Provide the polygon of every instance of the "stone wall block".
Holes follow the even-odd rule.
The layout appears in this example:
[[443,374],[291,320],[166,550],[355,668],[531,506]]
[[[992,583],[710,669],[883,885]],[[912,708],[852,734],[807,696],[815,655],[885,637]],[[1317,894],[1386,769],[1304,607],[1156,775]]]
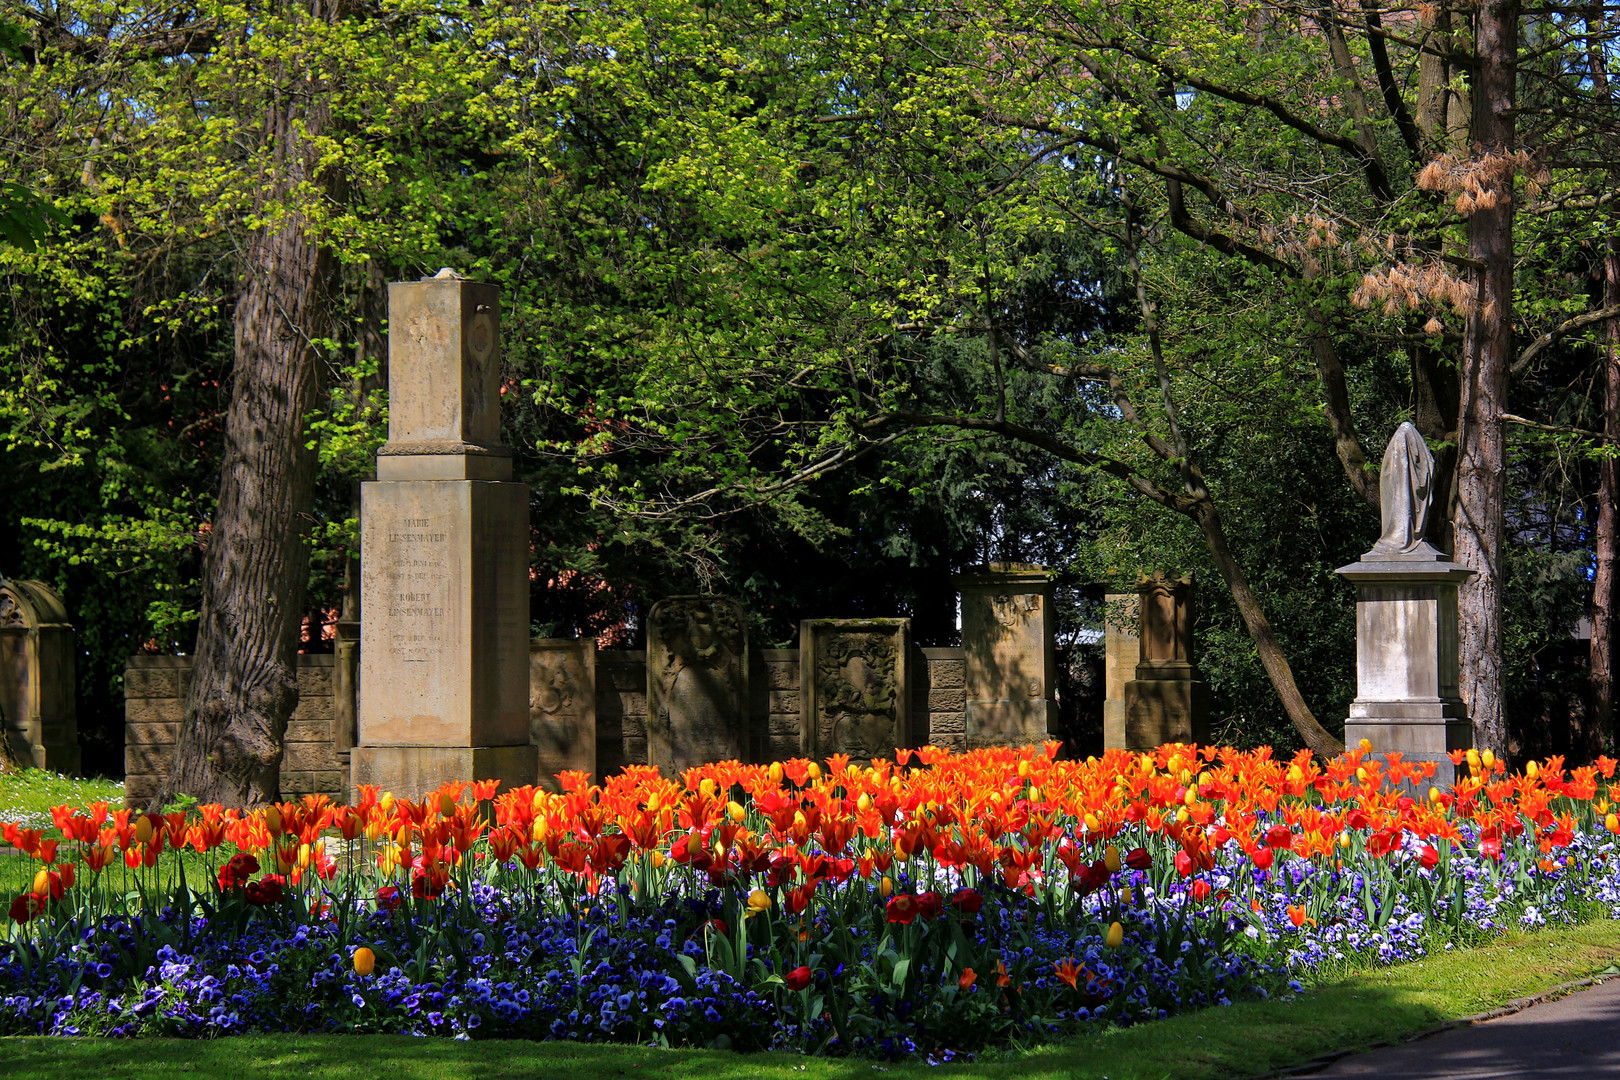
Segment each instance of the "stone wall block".
[[292,716],[293,721],[318,721],[329,722],[334,714],[335,699],[329,695],[311,695],[301,695]]
[[929,713],[950,712],[961,712],[965,707],[965,689],[960,687],[953,688],[939,688],[931,689],[928,696],[928,709]]
[[149,746],[171,746],[178,738],[179,723],[163,722],[159,723],[141,723],[126,725],[126,745]]
[[768,713],[773,714],[790,714],[797,716],[800,711],[800,693],[798,689],[791,690],[773,690],[768,696]]
[[173,744],[125,745],[125,764],[126,774],[142,774],[165,775],[173,754]]
[[304,742],[315,742],[328,743],[332,740],[329,721],[318,719],[301,719],[295,718],[289,723],[285,739],[287,743]]
[[319,770],[337,770],[337,758],[330,744],[310,743],[289,743],[284,746],[283,767],[284,776],[287,771],[302,772],[311,772]]

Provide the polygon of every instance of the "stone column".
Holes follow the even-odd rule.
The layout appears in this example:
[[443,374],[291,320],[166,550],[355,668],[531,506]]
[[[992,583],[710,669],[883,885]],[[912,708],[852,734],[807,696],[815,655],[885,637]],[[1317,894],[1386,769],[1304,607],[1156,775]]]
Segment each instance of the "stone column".
[[1209,736],[1207,687],[1194,663],[1193,621],[1194,609],[1194,582],[1191,575],[1171,579],[1158,572],[1138,581],[1139,639],[1140,656],[1133,679],[1124,684],[1124,747],[1146,752],[1166,743],[1207,742]]
[[1369,740],[1375,753],[1400,752],[1407,761],[1435,762],[1434,783],[1445,787],[1455,781],[1456,773],[1447,752],[1472,746],[1472,727],[1458,689],[1458,585],[1473,573],[1426,545],[1411,554],[1388,554],[1374,550],[1337,571],[1357,586],[1357,693],[1344,729],[1346,745],[1354,748],[1363,738]]
[[378,784],[403,796],[418,797],[449,780],[499,779],[509,786],[534,783],[537,760],[529,739],[528,489],[512,481],[511,453],[500,444],[498,290],[442,270],[435,278],[389,285],[389,440],[379,452],[377,480],[362,486],[360,702],[358,742],[351,755],[354,784]]
[[962,639],[965,663],[965,743],[968,749],[996,745],[1024,745],[1048,740],[1057,726],[1056,669],[1051,576],[1044,567],[1019,563],[992,563],[983,571],[956,577],[961,596]]
[[1137,627],[1139,622],[1139,596],[1134,592],[1110,592],[1105,595],[1105,660],[1104,664],[1105,696],[1103,711],[1103,749],[1125,748],[1126,744],[1125,684],[1133,677],[1141,656]]

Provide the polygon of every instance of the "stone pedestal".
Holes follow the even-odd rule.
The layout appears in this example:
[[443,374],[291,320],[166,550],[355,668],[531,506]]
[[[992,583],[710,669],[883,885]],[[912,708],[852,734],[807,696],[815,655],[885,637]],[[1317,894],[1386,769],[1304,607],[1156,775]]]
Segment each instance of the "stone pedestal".
[[746,615],[739,603],[723,596],[675,596],[659,602],[649,612],[647,642],[648,762],[672,780],[697,765],[724,760],[747,760],[750,744],[748,635]]
[[1103,706],[1103,749],[1117,749],[1126,747],[1126,723],[1125,684],[1133,677],[1141,656],[1137,628],[1139,621],[1139,599],[1136,593],[1109,592],[1105,594],[1104,663],[1105,698]]
[[530,643],[529,708],[530,740],[536,748],[537,782],[548,790],[560,791],[557,774],[572,770],[597,778],[596,682],[595,677],[596,642],[592,640],[541,638]]
[[351,757],[354,784],[380,784],[402,796],[418,797],[448,780],[500,779],[510,785],[533,784],[537,760],[529,739],[528,489],[511,481],[511,452],[499,444],[498,290],[442,272],[434,279],[390,285],[390,438],[378,454],[378,479],[362,487],[360,702],[358,740]]
[[876,758],[893,759],[896,748],[910,747],[910,619],[805,620],[801,623],[800,650],[801,755],[818,762],[833,754],[844,754],[863,766]]
[[1124,684],[1124,747],[1134,751],[1148,751],[1166,743],[1203,743],[1209,741],[1208,688],[1195,665],[1193,643],[1194,583],[1191,575],[1173,579],[1157,573],[1138,582],[1139,636],[1140,657],[1132,679]]
[[1472,728],[1458,690],[1458,655],[1457,600],[1459,584],[1474,572],[1449,560],[1426,543],[1410,554],[1384,554],[1375,550],[1337,571],[1353,582],[1357,590],[1357,695],[1346,723],[1345,740],[1348,747],[1369,739],[1375,753],[1400,752],[1405,760],[1436,763],[1435,784],[1447,785],[1455,781],[1455,771],[1447,752],[1472,746]]
[[965,659],[965,742],[968,749],[997,745],[1026,745],[1051,739],[1057,727],[1056,670],[1051,575],[1042,567],[1030,564],[992,563],[985,571],[961,575],[955,580],[961,595],[962,640]]
[[42,581],[0,579],[0,736],[9,739],[18,759],[26,765],[70,775],[78,774],[81,764],[76,717],[76,660],[75,635],[60,596]]

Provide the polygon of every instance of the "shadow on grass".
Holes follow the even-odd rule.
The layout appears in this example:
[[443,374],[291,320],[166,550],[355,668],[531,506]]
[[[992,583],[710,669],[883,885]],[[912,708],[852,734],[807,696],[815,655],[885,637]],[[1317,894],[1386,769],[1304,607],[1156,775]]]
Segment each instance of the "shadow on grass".
[[[977,1063],[943,1066],[806,1058],[788,1055],[509,1041],[460,1042],[388,1036],[256,1036],[209,1041],[58,1039],[0,1039],[0,1072],[9,1080],[159,1080],[188,1076],[243,1080],[295,1077],[317,1080],[374,1076],[397,1080],[493,1080],[520,1077],[579,1080],[633,1077],[649,1080],[866,1080],[878,1076],[965,1076],[1012,1080],[1105,1077],[1109,1080],[1174,1080],[1250,1076],[1309,1060],[1319,1054],[1401,1038],[1601,970],[1620,953],[1620,923],[1605,922],[1508,938],[1483,948],[1443,954],[1419,963],[1361,973],[1291,1000],[1247,1003],[1200,1012]],[[1620,1050],[1605,1061],[1620,1065]]]

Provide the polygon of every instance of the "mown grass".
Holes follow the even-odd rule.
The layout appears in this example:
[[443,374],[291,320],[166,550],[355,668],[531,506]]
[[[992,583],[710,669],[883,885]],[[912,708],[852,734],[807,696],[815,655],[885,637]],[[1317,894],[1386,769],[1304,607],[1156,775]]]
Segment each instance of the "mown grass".
[[39,769],[29,769],[15,774],[0,773],[0,821],[8,821],[31,829],[51,829],[50,809],[63,803],[81,806],[103,800],[115,808],[122,807],[125,796],[124,784],[120,781],[101,779],[79,779]]
[[1620,922],[1605,920],[1580,926],[1511,934],[1479,948],[1453,951],[1410,964],[1361,972],[1295,998],[1212,1009],[980,1062],[939,1066],[708,1051],[507,1041],[463,1042],[388,1036],[256,1036],[209,1041],[0,1038],[0,1063],[8,1080],[168,1080],[176,1075],[251,1080],[294,1077],[322,1080],[379,1075],[395,1080],[472,1080],[553,1075],[585,1080],[635,1077],[650,1080],[863,1080],[879,1075],[1031,1080],[1089,1077],[1111,1080],[1189,1080],[1251,1076],[1303,1062],[1323,1053],[1401,1038],[1612,967],[1620,953]]

